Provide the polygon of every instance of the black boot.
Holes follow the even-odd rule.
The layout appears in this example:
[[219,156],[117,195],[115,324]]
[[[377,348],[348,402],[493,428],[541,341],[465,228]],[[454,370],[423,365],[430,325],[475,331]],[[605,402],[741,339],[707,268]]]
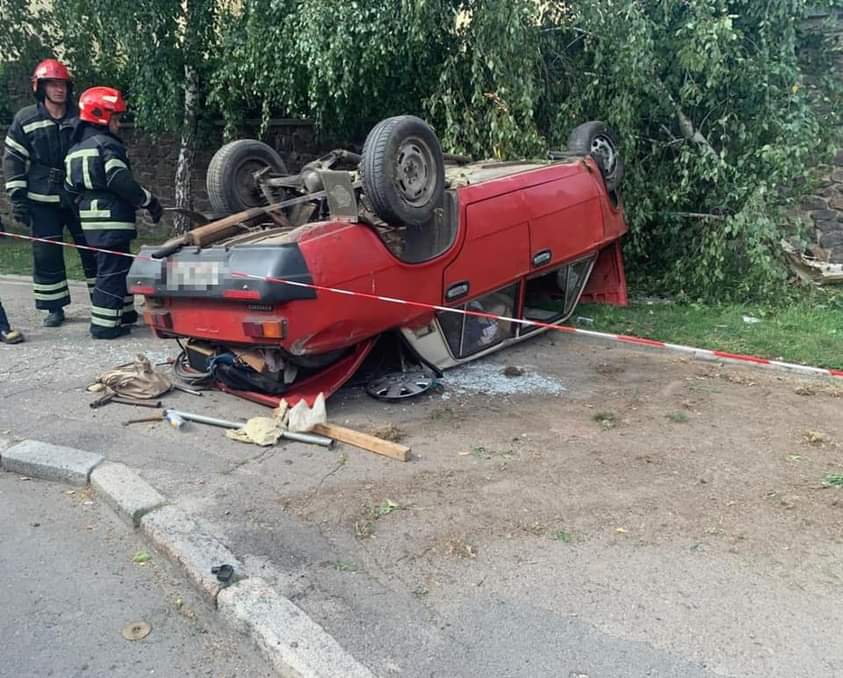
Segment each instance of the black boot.
[[131,326],[124,325],[114,328],[103,328],[97,327],[96,330],[92,329],[91,334],[94,339],[101,339],[105,340],[114,339],[131,334]]
[[65,320],[65,315],[63,309],[60,308],[56,310],[50,311],[44,320],[42,324],[46,327],[59,327]]

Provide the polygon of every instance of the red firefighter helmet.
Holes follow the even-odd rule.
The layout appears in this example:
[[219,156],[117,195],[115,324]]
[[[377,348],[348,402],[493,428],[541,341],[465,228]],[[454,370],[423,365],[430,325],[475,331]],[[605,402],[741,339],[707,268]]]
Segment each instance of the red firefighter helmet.
[[79,117],[83,121],[99,125],[108,125],[113,113],[124,113],[127,109],[122,93],[116,89],[104,86],[97,86],[84,90],[79,99]]
[[39,85],[40,81],[50,79],[62,80],[67,81],[69,85],[72,81],[71,76],[66,66],[56,59],[50,58],[41,61],[35,68],[31,79],[33,92],[38,93]]

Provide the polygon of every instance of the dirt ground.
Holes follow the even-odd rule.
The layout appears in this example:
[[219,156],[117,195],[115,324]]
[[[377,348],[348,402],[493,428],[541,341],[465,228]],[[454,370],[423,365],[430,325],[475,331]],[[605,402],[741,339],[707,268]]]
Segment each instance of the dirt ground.
[[[572,542],[633,542],[644,546],[676,542],[755,557],[780,557],[784,546],[797,553],[843,536],[843,493],[822,484],[826,474],[843,473],[843,386],[764,372],[695,363],[671,357],[591,345],[579,352],[576,379],[561,365],[542,365],[542,372],[570,385],[563,395],[435,395],[412,409],[393,407],[387,429],[379,428],[376,417],[355,416],[350,423],[373,432],[401,437],[424,462],[393,468],[379,480],[343,481],[342,467],[325,480],[317,492],[292,493],[283,497],[285,508],[332,536],[348,534],[360,539],[375,537],[387,560],[400,560],[405,568],[418,560],[428,564],[450,556],[480,557],[488,543],[515,535]],[[531,348],[524,346],[493,358],[501,381],[528,378],[536,366],[523,366]],[[510,363],[525,370],[523,377],[503,377],[503,371]]]

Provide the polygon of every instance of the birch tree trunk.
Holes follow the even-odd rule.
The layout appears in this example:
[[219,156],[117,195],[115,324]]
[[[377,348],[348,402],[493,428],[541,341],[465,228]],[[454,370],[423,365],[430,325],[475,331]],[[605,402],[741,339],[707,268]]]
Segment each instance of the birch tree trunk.
[[[195,155],[196,128],[197,122],[197,109],[199,94],[199,80],[197,70],[189,63],[185,63],[185,70],[184,111],[179,153],[175,177],[175,206],[181,209],[192,210],[193,206],[192,195],[192,171]],[[173,221],[176,233],[183,233],[191,229],[191,220],[183,214],[177,212]]]

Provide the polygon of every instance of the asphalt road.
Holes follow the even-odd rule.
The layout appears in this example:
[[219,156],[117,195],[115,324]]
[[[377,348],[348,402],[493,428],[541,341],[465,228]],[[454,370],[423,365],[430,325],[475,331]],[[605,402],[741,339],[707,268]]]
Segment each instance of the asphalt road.
[[[147,550],[141,541],[89,492],[39,480],[24,480],[16,474],[0,472],[0,640],[0,676],[12,678],[47,677],[82,677],[137,678],[141,676],[229,677],[273,675],[251,647],[219,625],[214,612],[193,594],[186,583],[169,571],[168,563],[156,556],[141,565],[132,561],[139,552]],[[124,627],[136,621],[150,624],[151,632],[141,640],[125,640],[122,634]]]

